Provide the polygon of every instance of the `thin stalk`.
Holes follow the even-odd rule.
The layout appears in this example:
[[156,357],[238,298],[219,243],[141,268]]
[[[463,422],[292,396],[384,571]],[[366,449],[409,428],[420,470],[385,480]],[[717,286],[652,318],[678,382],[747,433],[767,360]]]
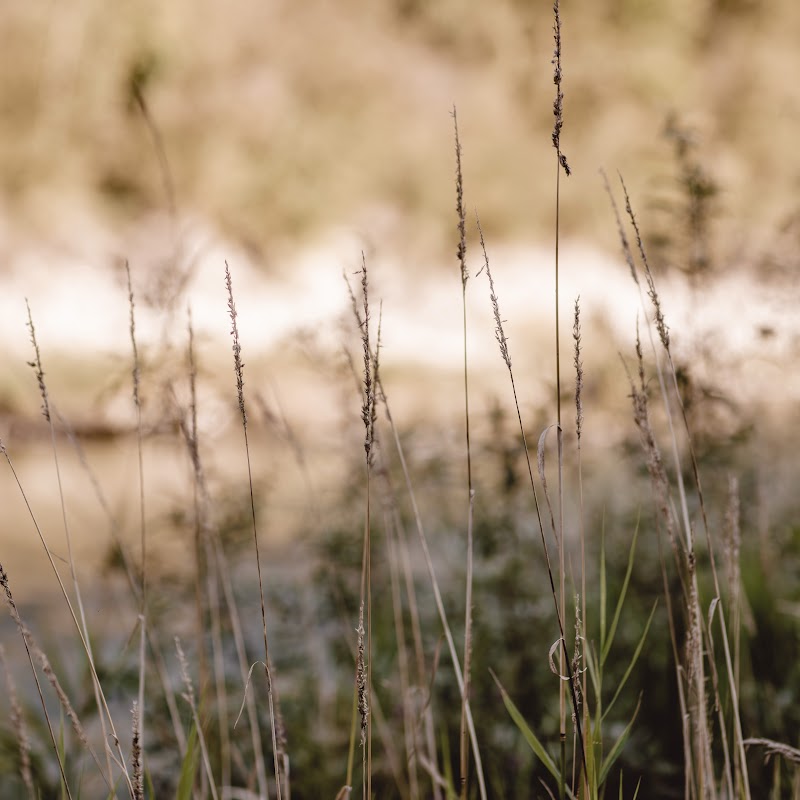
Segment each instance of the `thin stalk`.
[[[76,452],[82,467],[86,472],[100,506],[108,519],[111,540],[123,565],[129,588],[136,606],[140,605],[140,589],[130,557],[119,535],[119,526],[112,512],[96,475],[87,461],[85,452],[66,419],[51,404],[51,409]],[[186,753],[186,739],[182,728],[174,694],[159,643],[153,631],[148,629],[147,638],[155,669],[162,687],[165,700],[181,755]]]
[[463,179],[461,155],[462,151],[459,139],[456,106],[452,111],[454,129],[456,160],[456,209],[458,217],[459,244],[457,252],[460,269],[462,292],[463,352],[463,379],[464,389],[468,503],[466,584],[465,611],[464,670],[464,690],[462,700],[460,736],[460,799],[466,800],[469,763],[468,733],[466,723],[466,704],[470,696],[471,678],[472,643],[473,545],[474,491],[471,460],[468,367],[468,353],[466,291],[469,275],[466,263],[466,233],[465,212],[463,202]]
[[[129,782],[119,742],[105,697],[97,673],[87,633],[87,627],[81,603],[79,607],[82,623],[78,621],[74,608],[52,556],[9,455],[1,440],[0,448],[8,463],[40,540],[44,548],[68,608],[88,661],[95,690],[95,700],[99,698],[98,709],[102,718],[104,711],[109,724],[111,737],[117,747],[119,758],[114,761],[122,765],[122,770]],[[35,370],[42,400],[42,411],[50,426],[54,449],[54,430],[52,421],[50,404],[29,304],[26,299],[26,306],[28,313],[28,325],[36,359],[29,363]],[[70,568],[77,592],[76,597],[80,602],[80,595],[77,585],[77,580],[74,568],[74,561],[70,558]],[[113,775],[104,776],[110,789],[113,784]],[[61,508],[66,521],[65,507],[62,494]],[[67,525],[66,530],[68,547],[70,547],[69,529]],[[57,474],[60,474],[56,455]],[[109,747],[106,739],[104,746]]]
[[135,307],[129,263],[125,261],[129,306],[129,329],[132,348],[132,376],[133,398],[136,411],[140,525],[141,573],[141,592],[139,616],[140,628],[139,657],[138,717],[139,725],[139,744],[143,761],[145,752],[145,724],[144,717],[145,707],[146,653],[147,631],[147,572],[146,529],[143,453],[142,416],[140,396],[140,365],[135,332]]
[[0,583],[5,593],[5,597],[8,607],[22,637],[36,685],[37,691],[43,710],[48,730],[58,764],[64,790],[68,799],[73,800],[65,772],[64,766],[47,709],[41,686],[29,646],[24,626],[19,616],[9,585],[8,577],[1,563],[0,565]]
[[520,409],[508,346],[508,341],[504,331],[484,239],[479,219],[477,223],[484,257],[484,266],[490,286],[490,297],[496,324],[495,332],[501,355],[508,369],[527,467],[549,582],[555,610],[560,637],[562,655],[564,659],[575,720],[578,731],[581,761],[585,779],[588,784],[588,770],[584,746],[583,729],[570,658],[567,649],[562,612],[557,595],[552,565],[545,536],[541,510],[535,486],[530,455]]
[[[47,544],[13,464],[2,440],[0,440],[0,450],[6,458],[35,529],[44,548],[49,562],[56,578],[85,653],[87,654],[88,662],[93,681],[100,685],[94,662],[91,658],[88,658],[89,650],[73,606],[54,561],[51,551]],[[132,786],[121,749],[119,738],[116,733],[112,717],[104,694],[101,690],[100,694],[103,710],[108,720],[111,737],[118,753],[118,758],[114,757],[114,762],[120,767],[128,788],[132,793]]]
[[[561,614],[565,613],[565,582],[566,578],[564,537],[563,452],[563,435],[561,405],[560,333],[559,316],[560,305],[559,290],[560,177],[562,168],[568,177],[571,171],[565,155],[561,152],[560,139],[563,122],[563,99],[562,84],[563,76],[561,63],[562,49],[559,0],[553,0],[554,26],[553,80],[556,88],[556,94],[553,104],[554,125],[551,140],[556,153],[555,242],[555,329],[558,478],[558,530],[557,539],[559,551],[559,595]],[[559,788],[559,797],[563,800],[565,792],[566,770],[566,688],[562,681],[559,685],[559,708],[562,782]],[[564,674],[565,667],[570,661],[562,628],[561,634],[564,645],[560,653],[560,675]],[[573,704],[577,721],[579,715],[577,704]]]
[[[217,575],[222,587],[233,635],[242,684],[247,685],[248,667],[244,636],[241,623],[241,618],[230,578],[230,570],[219,537],[215,535],[209,541],[209,560],[213,560]],[[247,692],[245,699],[254,756],[257,782],[260,797],[267,797],[268,792],[267,787],[266,766],[264,760],[262,742],[254,696]]]
[[[709,557],[716,598],[721,605],[722,600],[713,543],[709,528],[698,464],[687,414],[678,385],[677,372],[673,361],[669,335],[654,282],[645,253],[639,228],[632,210],[626,187],[620,175],[626,201],[626,208],[636,235],[639,252],[643,264],[648,285],[648,293],[654,308],[655,323],[667,358],[675,400],[681,413],[701,515],[709,551]],[[733,716],[736,745],[740,764],[744,778],[743,783],[745,798],[750,799],[749,783],[739,708],[738,694],[724,611],[721,607],[719,616],[728,681],[734,708]],[[694,554],[693,532],[688,516],[688,509],[677,449],[677,439],[673,427],[669,401],[655,345],[653,346],[672,439],[685,526],[687,531],[687,545],[690,555]],[[710,734],[704,721],[703,737],[705,748],[705,757],[713,773],[710,749]],[[726,779],[732,784],[725,729],[722,724],[723,747],[726,761]],[[701,613],[698,600],[698,616],[702,622],[710,649],[714,648],[710,623],[706,628],[704,617]],[[719,706],[716,665],[711,659],[709,665]],[[702,661],[700,656],[699,686],[701,699],[705,710]],[[692,573],[692,591],[695,597],[699,598],[696,573]]]
[[[31,341],[34,349],[35,361],[30,362],[35,368],[42,399],[42,412],[48,424],[57,482],[60,507],[68,554],[68,562],[79,615],[83,633],[87,647],[87,657],[92,661],[94,660],[86,617],[73,553],[71,535],[67,514],[57,447],[56,442],[55,427],[41,361],[41,357],[29,304],[26,299],[26,304]],[[110,754],[107,746],[108,736],[106,720],[102,712],[102,702],[100,696],[102,690],[98,683],[93,682],[92,687],[99,716],[106,760],[107,774],[103,777],[110,789],[114,781]]]
[[[580,296],[575,300],[575,309],[573,330],[574,348],[574,362],[576,379],[575,390],[577,454],[578,458],[579,522],[579,529],[581,560],[581,616],[584,633],[588,628],[586,597],[585,523],[584,516],[584,505],[582,459],[583,406],[582,397],[584,376],[581,355],[582,338],[580,316]],[[583,673],[582,685],[584,729],[584,753],[588,746],[588,732],[589,720],[587,698],[587,669]],[[584,783],[584,798],[589,791],[589,786]]]
[[[689,514],[687,496],[673,417],[672,406],[659,350],[656,346],[650,316],[647,312],[643,288],[639,280],[627,240],[623,234],[621,238],[626,257],[639,291],[640,299],[647,323],[648,336],[654,357],[657,376],[665,410],[680,502],[685,552],[688,566],[695,558],[694,533]],[[702,646],[698,646],[690,656],[694,661],[692,672],[697,699],[694,708],[701,709],[694,720],[698,741],[697,783],[704,795],[709,792],[715,796],[710,735],[706,713],[705,665],[702,655]],[[638,248],[648,286],[648,293],[653,305],[654,323],[663,347],[669,353],[669,333],[647,260],[638,226],[624,181],[620,175],[628,215],[636,235]],[[689,620],[697,629],[698,642],[702,640],[704,616],[699,601],[700,597],[696,569],[689,569],[690,584],[686,601]]]
[[188,662],[180,644],[180,639],[176,636],[174,640],[185,690],[182,696],[190,707],[192,717],[198,737],[204,767],[213,800],[219,800],[204,733],[197,709],[194,690],[188,669]]
[[[181,429],[191,462],[196,523],[195,537],[197,546],[203,550],[206,584],[212,617],[217,701],[220,711],[220,728],[228,744],[221,743],[223,763],[223,785],[227,785],[225,761],[230,759],[230,737],[227,732],[227,699],[224,676],[224,657],[221,638],[218,591],[221,586],[231,626],[239,669],[243,686],[248,684],[248,666],[239,611],[231,583],[228,564],[210,517],[211,502],[200,455],[197,419],[196,367],[194,353],[194,337],[190,313],[188,327],[188,361],[190,384],[190,403],[188,424],[184,414],[181,418]],[[254,695],[246,692],[245,699],[251,736],[258,791],[261,797],[267,797],[267,781]]]
[[[464,680],[453,636],[448,620],[422,520],[399,433],[391,415],[389,403],[382,385],[380,391],[383,405],[391,430],[412,509],[415,525],[429,576],[436,606],[453,666],[458,687],[462,697],[464,697]],[[466,706],[466,719],[478,781],[479,795],[482,800],[487,800],[487,792],[484,778],[482,761],[470,705],[467,699]]]
[[[411,566],[408,542],[404,525],[396,504],[394,511],[399,548],[407,597],[409,605],[409,610],[416,665],[418,687],[424,686],[426,682],[426,670],[420,620],[415,588]],[[431,764],[438,767],[432,706],[429,701],[423,709],[425,745],[428,751],[428,758]],[[432,779],[432,788],[434,800],[443,800],[443,793],[441,787],[436,781]],[[383,387],[378,380],[378,394],[384,402]],[[387,418],[390,418],[390,410],[386,408]]]
[[[405,631],[402,597],[398,572],[399,559],[397,551],[397,532],[395,528],[395,513],[391,486],[387,485],[384,515],[384,525],[386,532],[386,541],[390,578],[395,633],[398,655],[398,668],[402,701],[404,741],[408,768],[409,789],[411,800],[419,800],[420,796],[416,754],[419,748],[417,730],[411,705],[409,663]],[[384,468],[382,472],[388,485],[388,474]]]
[[[560,205],[560,183],[561,165],[559,160],[556,165],[557,172],[556,185],[555,252],[555,332],[556,378],[557,432],[558,483],[558,520],[557,539],[559,555],[559,604],[563,614],[565,610],[565,568],[563,471],[563,436],[561,406],[560,334],[559,315],[559,227]],[[563,800],[566,778],[566,688],[563,681],[559,681],[560,750],[562,783],[559,788],[560,796]],[[569,660],[565,647],[560,649],[559,664],[559,674],[564,675],[565,663]]]
[[131,96],[140,112],[153,144],[157,159],[170,218],[174,222],[177,216],[177,206],[173,179],[163,139],[144,95],[144,80],[133,79],[130,84]]
[[[366,736],[365,744],[366,762],[365,766],[366,780],[364,787],[366,800],[372,800],[372,669],[373,658],[372,621],[371,540],[371,476],[374,457],[374,444],[376,415],[374,374],[379,357],[380,333],[378,337],[378,349],[374,362],[370,348],[369,327],[370,317],[368,291],[368,279],[365,255],[362,253],[361,283],[363,304],[363,317],[359,320],[363,354],[363,383],[364,387],[361,417],[365,427],[364,443],[366,474],[366,498],[361,595],[361,610],[362,616],[366,602],[367,625],[366,634],[366,665],[363,661],[363,652],[360,644],[357,672],[364,671],[360,679],[359,691],[365,694],[360,698],[362,718],[362,731]],[[359,637],[363,637],[362,622],[360,618],[359,627]]]
[[204,640],[204,618],[201,586],[205,579],[207,602],[211,623],[214,680],[220,742],[221,785],[228,787],[231,783],[231,752],[223,643],[221,629],[219,587],[217,576],[210,568],[210,549],[208,545],[209,528],[208,521],[208,498],[200,461],[197,416],[196,371],[194,348],[194,334],[190,308],[187,321],[188,333],[187,357],[190,389],[189,418],[188,423],[182,418],[181,424],[192,467],[192,486],[194,521],[194,539],[196,562],[196,596],[199,628],[198,633],[198,650],[202,693],[205,689],[206,667]]
[[243,388],[243,364],[241,358],[241,348],[236,320],[237,314],[233,296],[231,274],[227,262],[225,262],[225,272],[229,314],[231,321],[231,333],[233,341],[234,369],[236,377],[238,402],[242,421],[247,466],[252,526],[256,558],[265,659],[264,666],[267,685],[277,799],[282,800],[282,790],[279,760],[280,756],[277,739],[275,705],[273,686],[272,667],[270,659],[264,589],[259,547],[252,472],[247,426],[247,418]]

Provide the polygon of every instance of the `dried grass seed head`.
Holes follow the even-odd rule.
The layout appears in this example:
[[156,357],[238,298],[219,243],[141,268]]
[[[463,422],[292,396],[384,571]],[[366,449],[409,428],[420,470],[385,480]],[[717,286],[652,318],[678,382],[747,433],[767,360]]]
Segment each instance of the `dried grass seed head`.
[[504,332],[503,321],[500,315],[498,297],[497,297],[489,263],[488,255],[482,230],[479,218],[476,211],[476,221],[479,233],[481,246],[484,257],[484,265],[481,271],[486,270],[488,280],[490,287],[490,300],[492,307],[495,320],[495,336],[500,348],[501,355],[509,370],[511,372],[512,366],[508,348],[508,343],[507,338]]
[[365,640],[364,617],[364,605],[362,600],[359,615],[359,624],[356,630],[358,636],[357,645],[357,669],[356,680],[360,721],[361,745],[365,745],[367,734],[369,709],[368,704],[367,681],[367,666],[365,662]]
[[552,62],[554,69],[554,83],[556,87],[556,96],[553,104],[554,124],[552,135],[552,143],[557,152],[559,164],[564,170],[567,177],[572,173],[566,157],[562,152],[560,146],[560,137],[563,124],[563,102],[564,96],[561,88],[563,77],[561,62],[562,45],[561,40],[561,24],[559,0],[555,0],[553,5],[554,23],[553,27],[555,47]]
[[124,263],[126,275],[128,292],[129,310],[129,329],[132,346],[133,358],[133,367],[132,372],[134,404],[138,409],[140,406],[140,396],[139,392],[140,384],[140,366],[135,331],[135,304],[129,263],[126,259]]
[[60,683],[46,655],[36,642],[27,626],[22,624],[21,631],[32,653],[38,662],[41,669],[55,691],[62,709],[69,720],[78,739],[87,750],[91,750],[87,734],[74,709],[66,693]]
[[653,305],[656,326],[660,339],[665,350],[670,351],[669,328],[666,324],[660,301],[646,254],[638,223],[635,216],[627,189],[621,174],[620,181],[622,185],[625,198],[627,212],[635,232],[639,252],[644,268],[645,276],[648,287],[648,294]]
[[456,108],[454,105],[452,113],[454,124],[456,163],[456,208],[458,220],[459,243],[457,251],[457,257],[459,261],[463,289],[465,290],[469,276],[466,261],[466,232],[465,213],[463,201],[463,193],[462,150],[459,137]]
[[175,636],[174,640],[181,673],[181,678],[184,684],[185,690],[182,695],[193,710],[195,707],[195,698],[193,684],[190,675],[188,661],[182,648],[179,636]]
[[34,349],[34,360],[27,362],[30,367],[34,369],[42,402],[42,413],[46,420],[50,423],[50,412],[48,395],[41,360],[41,356],[29,303],[26,297],[25,301],[28,319],[27,326],[29,329],[31,342]]
[[17,624],[21,626],[21,621],[10,589],[8,576],[1,563],[0,564],[0,585],[3,589],[5,594],[5,598],[12,616]]
[[610,201],[614,215],[619,237],[625,260],[630,270],[631,276],[635,283],[639,286],[639,279],[629,241],[627,237],[619,210],[608,180],[605,170],[601,168],[600,173],[603,179],[605,189]]
[[244,365],[241,358],[241,347],[239,337],[238,327],[236,319],[237,315],[232,288],[232,281],[229,266],[226,260],[225,265],[225,277],[228,296],[228,304],[229,314],[231,321],[231,333],[233,341],[232,347],[234,358],[234,366],[236,378],[238,403],[244,427],[247,423],[247,417],[245,407],[243,388],[244,384],[243,379],[243,369]]
[[581,438],[583,425],[583,411],[582,396],[584,375],[581,357],[582,337],[580,319],[580,295],[575,300],[574,314],[573,337],[575,344],[574,364],[576,375],[576,388],[575,392],[576,414],[576,430],[578,441]]
[[580,598],[577,594],[575,597],[575,631],[574,650],[572,660],[572,679],[576,704],[577,708],[573,707],[572,714],[573,724],[576,720],[576,713],[579,714],[582,708],[583,696],[582,687],[580,676],[583,671],[581,665],[583,658],[583,626],[580,614]]
[[375,406],[375,392],[372,355],[370,347],[369,330],[369,319],[370,321],[368,290],[368,280],[365,256],[362,252],[362,261],[361,280],[363,304],[363,318],[358,317],[361,335],[363,352],[363,376],[364,392],[362,410],[362,418],[365,428],[364,448],[368,467],[372,466],[373,456],[374,428],[376,419]]

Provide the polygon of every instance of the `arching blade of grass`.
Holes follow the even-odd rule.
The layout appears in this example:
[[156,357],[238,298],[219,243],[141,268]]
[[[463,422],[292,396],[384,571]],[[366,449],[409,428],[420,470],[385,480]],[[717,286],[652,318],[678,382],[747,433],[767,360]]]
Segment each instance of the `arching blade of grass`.
[[494,671],[490,669],[491,674],[501,693],[504,704],[512,719],[533,751],[556,781],[560,783],[561,779],[560,771],[553,760],[549,755],[543,745],[530,728],[522,715],[502,685]]
[[[592,687],[596,698],[598,698],[598,708],[601,695],[601,691],[602,681],[600,669],[598,667],[597,658],[591,645],[587,644],[585,651],[586,666],[592,683]],[[598,717],[597,724],[600,722]]]
[[602,785],[608,775],[611,768],[619,756],[630,734],[634,722],[638,714],[641,703],[641,694],[635,710],[630,721],[618,738],[603,762],[601,769],[598,784]]
[[606,569],[605,552],[605,517],[601,531],[600,548],[600,573],[599,577],[600,583],[600,640],[602,648],[606,638],[606,619],[607,597]]
[[[623,775],[622,771],[620,772],[619,795],[619,800],[623,800],[623,792],[624,788]],[[641,785],[641,777],[637,782],[636,788],[633,796],[632,800],[636,800],[638,796]]]
[[176,793],[176,800],[190,800],[192,793],[196,773],[199,762],[199,751],[196,725],[193,723],[191,729],[187,745],[187,750],[182,762],[180,776],[178,786]]
[[603,714],[602,719],[606,717],[619,696],[629,677],[637,661],[642,649],[657,606],[657,599],[654,603],[649,617],[631,660],[623,676],[618,685],[615,693]]
[[[612,646],[624,602],[627,592],[632,572],[639,529],[638,519],[630,549],[626,572],[621,591],[616,605],[614,614],[606,640],[605,631],[601,629],[601,650],[600,667],[604,665]],[[605,610],[605,561],[604,550],[601,562],[601,584],[603,597],[601,603]]]

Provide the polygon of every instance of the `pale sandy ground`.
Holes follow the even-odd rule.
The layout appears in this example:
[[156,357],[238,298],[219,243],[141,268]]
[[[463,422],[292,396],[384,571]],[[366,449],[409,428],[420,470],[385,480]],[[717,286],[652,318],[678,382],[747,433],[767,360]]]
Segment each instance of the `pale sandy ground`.
[[[238,244],[223,239],[209,223],[186,222],[175,235],[167,221],[154,217],[122,241],[104,241],[97,231],[89,231],[93,246],[80,245],[85,237],[76,235],[71,252],[60,245],[24,242],[6,256],[0,299],[0,343],[10,359],[25,360],[30,356],[25,300],[29,300],[43,352],[88,362],[99,357],[129,358],[128,298],[120,254],[130,261],[137,301],[136,334],[142,348],[185,343],[186,308],[190,306],[201,349],[216,358],[229,348],[229,325],[224,284],[225,261],[232,271],[242,342],[249,356],[279,357],[287,341],[312,331],[323,346],[340,347],[339,321],[351,308],[342,274],[354,275],[365,251],[370,274],[373,322],[377,322],[379,303],[383,301],[383,342],[386,364],[414,364],[446,371],[456,367],[461,357],[461,295],[457,264],[407,262],[390,247],[381,251],[356,229],[336,228],[298,251],[277,254],[267,266],[255,263]],[[720,355],[741,359],[745,372],[770,362],[785,366],[798,348],[798,327],[794,311],[800,290],[792,280],[779,284],[735,266],[694,295],[682,279],[656,277],[678,354],[688,339],[718,335]],[[522,363],[549,369],[554,283],[552,246],[541,242],[488,242],[488,249],[511,350]],[[592,320],[603,320],[616,346],[632,340],[637,317],[643,319],[638,291],[622,258],[607,254],[585,242],[573,241],[561,245],[561,309],[564,346],[570,346],[573,302],[580,294],[587,344],[591,346]],[[471,363],[477,375],[497,364],[493,320],[480,250],[474,246],[469,250],[468,319]],[[797,387],[789,370],[783,370],[783,390],[793,397]]]
[[[241,249],[198,222],[185,226],[180,235],[187,278],[184,288],[171,294],[167,256],[175,240],[167,221],[155,218],[127,241],[113,244],[129,252],[137,299],[136,334],[145,361],[169,343],[185,348],[185,308],[191,304],[201,371],[200,425],[216,487],[246,478],[236,411],[224,277],[225,259],[232,269],[250,402],[260,392],[273,409],[281,408],[302,444],[313,482],[320,493],[336,490],[342,463],[340,430],[358,447],[358,397],[332,380],[346,338],[359,358],[342,273],[354,273],[368,244],[355,232],[341,228],[263,270]],[[25,297],[30,301],[53,400],[79,428],[96,423],[132,431],[134,417],[127,382],[130,356],[127,291],[119,261],[102,253],[72,252],[39,244],[21,247],[7,263],[0,300],[0,341],[6,354],[8,387],[32,423],[2,432],[45,534],[59,557],[66,555],[52,454],[43,424],[36,421],[36,382],[24,362],[32,356],[26,326]],[[461,295],[457,264],[404,264],[400,255],[369,251],[374,324],[383,300],[383,362],[387,387],[400,423],[421,420],[450,429],[461,410]],[[797,359],[796,287],[765,285],[750,273],[733,271],[695,297],[678,279],[659,282],[677,353],[702,341],[714,349],[728,389],[740,401],[773,398],[772,414],[798,398],[800,383],[790,366]],[[572,303],[581,294],[588,380],[617,382],[619,415],[605,417],[592,436],[596,446],[613,442],[631,426],[625,405],[624,371],[615,351],[630,357],[637,317],[645,330],[638,292],[623,261],[578,242],[566,242],[561,249],[562,327],[566,382],[571,382]],[[541,407],[552,393],[553,259],[549,246],[530,243],[489,244],[491,262],[523,406]],[[269,536],[283,539],[308,522],[306,485],[289,446],[278,434],[256,428],[255,470],[269,477]],[[507,398],[507,374],[498,354],[485,274],[477,275],[483,256],[472,247],[468,290],[469,354],[475,404],[480,415],[491,397]],[[8,470],[4,466],[0,492],[5,516],[0,536],[6,566],[23,596],[54,585],[39,542]],[[79,561],[88,572],[96,568],[107,551],[108,528],[88,477],[66,440],[59,443],[68,516]],[[87,443],[88,457],[129,542],[136,541],[137,460],[134,437]],[[187,459],[170,438],[148,440],[145,451],[146,494],[154,532],[170,528],[162,518],[190,497]],[[185,543],[161,539],[158,552],[180,564]],[[184,365],[176,355],[168,368],[177,384],[184,383]],[[111,375],[122,387],[101,394]],[[143,393],[154,393],[145,374]]]

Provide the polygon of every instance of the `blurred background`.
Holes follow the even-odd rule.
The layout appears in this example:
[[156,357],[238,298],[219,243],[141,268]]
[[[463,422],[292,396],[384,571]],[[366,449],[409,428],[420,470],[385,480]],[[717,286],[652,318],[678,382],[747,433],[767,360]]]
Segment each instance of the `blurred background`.
[[[304,588],[302,617],[341,658],[342,602],[352,617],[353,575],[341,584],[331,563],[356,570],[363,482],[358,375],[358,342],[345,281],[367,259],[375,323],[382,300],[383,379],[417,472],[456,610],[463,580],[460,545],[464,480],[461,309],[455,205],[453,107],[457,108],[468,224],[470,362],[484,559],[494,566],[503,535],[531,527],[507,375],[497,349],[474,213],[480,214],[530,437],[554,421],[553,266],[556,161],[553,149],[552,8],[545,2],[253,0],[106,3],[0,3],[0,431],[42,527],[64,558],[62,513],[48,428],[41,416],[25,304],[28,298],[57,424],[66,505],[82,569],[97,592],[91,619],[102,630],[111,589],[94,576],[115,573],[109,525],[133,548],[138,536],[138,473],[125,262],[131,269],[142,371],[145,483],[156,574],[189,581],[195,563],[186,555],[191,473],[178,425],[187,404],[187,308],[191,306],[197,361],[201,442],[221,527],[235,548],[246,546],[246,477],[230,352],[223,265],[230,264],[242,338],[263,536],[289,594],[312,575],[320,592]],[[775,630],[755,649],[769,666],[777,638],[785,660],[798,650],[797,597],[786,570],[798,543],[796,480],[800,267],[800,163],[795,152],[800,115],[800,4],[786,0],[628,0],[564,0],[563,15],[564,126],[560,141],[574,174],[561,182],[562,348],[571,355],[571,307],[580,294],[584,334],[586,519],[595,532],[607,523],[612,562],[622,574],[634,520],[652,508],[633,420],[623,359],[631,363],[640,300],[624,260],[601,168],[624,210],[617,171],[625,178],[662,295],[708,486],[722,520],[731,474],[739,477],[753,563],[754,604]],[[0,554],[17,597],[56,639],[60,616],[50,617],[55,583],[9,471],[0,479]],[[788,684],[753,667],[766,688],[750,721],[780,738],[797,720],[797,660]],[[665,787],[674,776],[680,746],[644,732],[634,770],[653,758]],[[481,658],[501,673],[486,651],[498,591],[525,570],[514,562],[484,576],[486,632]],[[646,552],[628,639],[634,646],[649,608],[656,557]],[[531,607],[547,632],[547,614],[527,594],[494,645],[514,648]],[[550,630],[505,677],[512,689],[555,639]],[[327,704],[327,655],[314,661],[310,684]],[[294,605],[278,603],[279,628],[291,652]],[[655,646],[640,683],[652,682],[668,658]],[[504,767],[520,786],[529,778],[521,750]],[[530,689],[525,696],[547,731],[553,722]],[[673,701],[653,690],[653,720]]]

